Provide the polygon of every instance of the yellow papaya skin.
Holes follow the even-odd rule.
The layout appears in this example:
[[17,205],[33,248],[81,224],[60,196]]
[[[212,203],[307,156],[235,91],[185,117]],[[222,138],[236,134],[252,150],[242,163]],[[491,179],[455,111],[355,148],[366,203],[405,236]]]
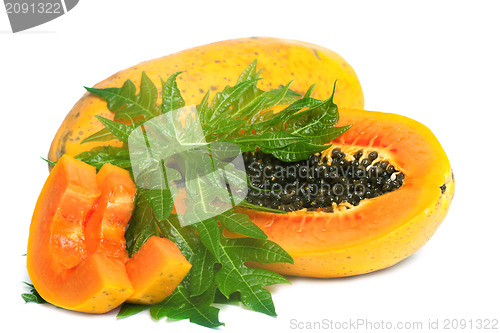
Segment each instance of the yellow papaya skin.
[[455,189],[455,182],[451,169],[447,175],[446,191],[436,198],[433,204],[416,216],[393,230],[381,236],[368,241],[338,249],[327,251],[303,253],[291,253],[295,264],[276,263],[272,264],[250,263],[251,267],[265,268],[285,275],[326,278],[344,277],[369,273],[390,267],[410,256],[422,247],[434,234],[446,216],[453,198]]
[[[294,80],[291,89],[302,94],[306,92],[310,85],[316,84],[313,97],[325,100],[332,93],[334,82],[337,81],[336,91],[334,101],[340,106],[345,108],[364,109],[364,98],[360,83],[352,67],[336,53],[321,46],[298,41],[261,37],[256,37],[222,41],[197,47],[145,62],[119,72],[94,86],[96,88],[119,87],[129,78],[138,88],[142,72],[146,73],[160,90],[161,80],[178,71],[187,71],[178,77],[177,82],[187,105],[199,103],[209,89],[211,97],[227,85],[234,85],[239,75],[248,64],[257,59],[263,80],[258,83],[259,87],[265,90],[273,89]],[[107,110],[105,101],[86,92],[75,105],[66,117],[55,136],[48,154],[48,160],[57,161],[64,153],[73,156],[97,146],[108,145],[121,145],[117,140],[102,142],[80,144],[83,139],[103,128],[102,124],[94,117],[98,115],[111,119],[114,115]]]

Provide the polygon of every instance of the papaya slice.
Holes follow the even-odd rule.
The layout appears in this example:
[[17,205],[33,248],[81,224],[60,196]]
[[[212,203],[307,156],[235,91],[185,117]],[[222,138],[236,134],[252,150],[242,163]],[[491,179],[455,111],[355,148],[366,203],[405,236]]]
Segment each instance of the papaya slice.
[[152,304],[157,303],[168,297],[183,279],[190,269],[191,265],[182,254],[177,246],[169,239],[152,236],[147,241],[133,257],[126,264],[127,272],[135,292],[127,300],[126,302],[142,304]]
[[191,267],[176,245],[169,240],[156,237],[149,238],[139,252],[129,259],[127,254],[124,233],[134,208],[135,185],[126,170],[106,163],[97,174],[95,168],[64,154],[52,170],[41,192],[33,215],[28,243],[27,260],[28,273],[35,288],[45,300],[57,306],[72,310],[91,313],[103,313],[113,309],[126,301],[137,303],[150,304],[161,301],[168,296],[183,279]]
[[131,217],[134,207],[133,198],[136,190],[135,185],[131,179],[128,171],[110,164],[105,164],[99,171],[97,175],[97,182],[101,190],[101,195],[93,212],[89,219],[85,228],[85,241],[88,253],[99,253],[122,260],[125,263],[128,259],[128,254],[126,250],[126,244],[124,236],[127,224]]
[[[414,120],[395,114],[357,110],[340,109],[339,126],[353,124],[352,128],[333,141],[333,148],[338,148],[350,157],[359,151],[376,152],[378,161],[387,161],[404,174],[404,181],[398,189],[378,196],[361,200],[358,205],[329,212],[302,209],[283,214],[277,214],[246,209],[242,210],[275,242],[285,249],[294,258],[295,264],[250,264],[256,267],[264,267],[286,275],[321,277],[339,277],[367,273],[394,265],[415,252],[429,240],[443,220],[449,208],[454,192],[454,179],[448,158],[437,139],[428,128]],[[323,152],[323,156],[330,154],[332,149]]]
[[[27,255],[27,266],[30,278],[37,291],[46,301],[63,308],[82,312],[99,313],[107,312],[124,302],[133,292],[124,264],[120,259],[110,257],[98,252],[88,255],[85,242],[85,222],[102,193],[97,181],[95,168],[66,155],[65,154],[58,162],[49,175],[37,202],[30,227]],[[133,195],[128,200],[133,200]]]

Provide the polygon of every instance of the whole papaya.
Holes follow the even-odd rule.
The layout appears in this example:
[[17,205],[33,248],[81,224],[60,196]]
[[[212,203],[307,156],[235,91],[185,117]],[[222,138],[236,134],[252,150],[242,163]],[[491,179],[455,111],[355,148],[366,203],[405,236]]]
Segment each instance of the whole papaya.
[[[308,43],[283,39],[255,37],[223,41],[197,47],[145,62],[119,72],[96,85],[95,88],[119,87],[128,79],[138,86],[143,71],[151,78],[158,89],[161,90],[161,78],[165,78],[178,71],[187,71],[178,77],[178,85],[187,104],[198,104],[208,90],[212,92],[211,97],[227,85],[231,85],[245,67],[256,59],[265,79],[259,82],[260,89],[269,90],[294,79],[291,89],[302,94],[306,92],[310,85],[315,84],[314,98],[325,99],[331,94],[334,82],[337,81],[336,91],[334,100],[337,105],[345,108],[364,109],[364,99],[361,87],[354,70],[344,59],[334,52],[323,47]],[[53,139],[48,156],[49,161],[57,161],[64,153],[73,156],[99,145],[119,145],[119,141],[80,143],[88,136],[100,130],[103,126],[94,116],[99,115],[110,119],[114,116],[107,108],[105,101],[94,95],[86,93],[75,105],[66,117]]]

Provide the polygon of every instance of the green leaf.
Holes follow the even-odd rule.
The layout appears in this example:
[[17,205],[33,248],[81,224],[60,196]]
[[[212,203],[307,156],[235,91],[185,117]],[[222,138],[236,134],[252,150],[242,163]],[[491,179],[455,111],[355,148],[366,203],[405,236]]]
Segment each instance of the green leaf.
[[262,149],[263,148],[270,150],[276,148],[281,148],[289,145],[294,144],[300,141],[304,141],[307,139],[302,136],[290,133],[284,132],[269,132],[258,135],[253,135],[245,136],[235,139],[228,141],[240,145],[252,147],[257,146]]
[[241,83],[250,80],[257,79],[258,77],[258,75],[256,76],[257,59],[255,59],[252,63],[251,62],[240,75],[237,81],[237,83]]
[[115,116],[115,120],[128,120],[140,117],[144,117],[147,119],[153,118],[158,113],[155,105],[157,93],[157,89],[144,72],[141,78],[141,92],[136,96],[136,86],[129,80],[126,81],[121,88],[106,88],[102,89],[85,87],[89,92],[103,98],[107,103],[108,109],[113,112],[116,112]]
[[218,318],[219,309],[210,305],[213,303],[216,289],[215,284],[212,284],[203,294],[194,297],[190,295],[189,289],[189,279],[185,279],[173,292],[170,296],[160,303],[152,306],[150,312],[152,317],[157,320],[167,317],[171,319],[188,319],[193,323],[210,328],[214,328],[223,325]]
[[129,125],[124,124],[111,120],[108,119],[101,116],[95,116],[109,131],[112,134],[118,139],[126,144],[128,142],[128,138],[134,129],[134,127]]
[[292,130],[294,134],[307,134],[317,130],[330,128],[336,125],[339,119],[338,108],[333,102],[333,93],[330,98],[315,106],[305,111],[293,115],[290,118],[288,127]]
[[[142,112],[137,115],[142,115],[146,116],[150,113],[154,116],[158,115],[156,104],[158,97],[158,92],[156,87],[149,77],[143,72],[142,72],[140,88],[140,94],[139,92],[137,103],[145,110],[149,110],[149,112],[143,111]],[[120,119],[120,113],[127,115],[125,119],[130,118],[135,118],[133,114],[129,111],[126,113],[123,110],[117,113],[118,119]]]
[[191,296],[197,296],[202,294],[210,287],[213,282],[214,278],[214,265],[216,262],[216,260],[212,253],[204,246],[201,244],[193,256],[192,267],[190,271],[191,275],[190,287],[191,289]]
[[150,189],[146,191],[146,197],[149,204],[153,210],[155,215],[157,219],[162,220],[167,219],[173,210],[175,198],[172,196],[169,187],[164,189]]
[[272,213],[281,214],[286,214],[284,211],[263,206],[256,205],[249,203],[247,201],[243,201],[237,205],[239,207],[251,209],[257,211]]
[[[200,118],[203,119],[204,119],[203,115],[205,115],[209,107],[208,99],[209,99],[210,92],[208,89],[202,100],[198,106],[197,105],[197,110],[200,115],[201,113]],[[204,123],[204,121],[201,122]]]
[[276,244],[267,240],[246,238],[234,239],[227,239],[220,234],[220,229],[214,219],[209,219],[196,224],[196,228],[205,247],[223,267],[216,273],[214,278],[220,291],[227,297],[238,291],[241,293],[242,302],[251,309],[270,315],[276,316],[273,303],[269,293],[261,287],[273,284],[280,283],[286,283],[289,281],[276,273],[260,269],[245,267],[244,262],[248,260],[267,263],[272,262],[284,262],[293,263],[292,258],[282,249]]
[[120,319],[129,317],[146,310],[150,308],[150,305],[123,303],[121,307],[119,312],[116,317]]
[[178,88],[176,81],[177,76],[184,71],[178,71],[172,75],[165,81],[162,80],[162,112],[165,113],[181,108],[185,106],[185,102]]
[[316,85],[317,84],[312,84],[308,89],[304,95],[303,97],[306,98],[310,98],[312,94],[312,92],[314,89]]
[[234,239],[224,239],[224,248],[232,253],[232,254],[249,261],[256,261],[262,263],[276,263],[280,262],[293,264],[294,262],[291,256],[278,245],[275,243],[267,240],[251,238],[238,238]]
[[283,99],[288,95],[290,87],[293,82],[294,81],[290,81],[286,86],[281,86],[280,88],[271,90],[263,93],[264,95],[268,96],[267,102],[264,106],[263,108],[266,109],[270,109],[278,105],[283,104]]
[[182,254],[190,261],[192,261],[192,258],[200,244],[199,236],[197,235],[196,230],[193,226],[187,226],[181,227],[178,218],[176,214],[171,214],[167,220],[157,221],[162,237],[167,238],[174,242],[179,248]]
[[138,189],[136,197],[136,206],[125,233],[125,238],[127,243],[127,247],[130,257],[138,251],[150,236],[159,236],[159,229],[156,217],[152,208],[147,202],[146,193],[145,191]]
[[315,153],[320,152],[328,148],[330,145],[317,145],[306,142],[301,141],[301,142],[287,146],[282,149],[273,151],[272,155],[279,159],[283,161],[290,162],[300,161],[306,159],[310,156]]
[[170,186],[169,182],[180,179],[180,175],[177,170],[165,167],[164,161],[162,160],[158,167],[152,170],[154,174],[155,180],[148,182],[154,187],[146,190],[146,197],[149,204],[153,210],[157,219],[160,220],[164,220],[168,218],[174,207],[175,198],[178,192],[174,186]]
[[305,98],[298,100],[280,112],[275,114],[272,112],[267,112],[261,115],[257,115],[257,117],[253,117],[249,123],[249,125],[242,128],[248,132],[256,131],[256,134],[259,134],[263,132],[270,131],[276,132],[281,130],[283,131],[287,128],[287,124],[290,118],[296,114],[298,114],[300,110],[307,108],[314,107],[319,104],[323,103],[323,102],[310,98]]
[[211,254],[218,258],[218,249],[220,241],[220,232],[219,227],[215,219],[208,219],[197,223],[196,222],[195,226],[199,234],[201,241],[207,250],[208,249],[211,253]]
[[116,139],[116,137],[109,129],[105,127],[99,131],[89,136],[83,140],[82,139],[81,144],[89,142],[102,142],[111,140]]
[[239,99],[244,92],[258,81],[258,78],[253,80],[249,80],[239,83],[233,87],[226,87],[223,91],[218,93],[215,95],[209,110],[210,117],[208,119],[210,126],[214,126],[220,119],[224,119],[223,117],[226,113],[230,112],[229,107]]
[[217,220],[230,232],[238,233],[245,236],[250,237],[261,239],[267,239],[267,235],[256,225],[254,224],[246,214],[236,212],[229,211],[217,216]]
[[81,161],[94,166],[99,170],[104,164],[109,163],[122,168],[129,169],[131,168],[131,163],[130,161],[128,149],[123,149],[122,147],[104,146],[99,146],[101,147],[96,147],[89,151],[83,152],[75,156],[75,158]]
[[56,164],[56,162],[51,161],[40,156],[40,158],[49,164],[53,166],[57,165]]
[[240,303],[241,301],[241,296],[239,292],[236,292],[227,297],[220,292],[221,291],[217,289],[215,294],[214,303],[223,304]]
[[[222,265],[221,269],[215,274],[215,280],[220,291],[227,297],[238,291],[241,293],[242,303],[251,309],[272,316],[276,316],[273,302],[270,293],[266,290],[262,288],[265,286],[281,283],[290,283],[285,278],[276,273],[262,269],[251,268],[244,265],[246,258],[240,257],[241,252],[235,251],[231,248],[232,243],[223,237],[218,250],[219,261]],[[254,261],[266,260],[262,253],[256,255],[251,259],[258,259]],[[263,242],[270,242],[266,240],[260,240]]]
[[25,282],[23,283],[29,287],[29,293],[25,293],[21,294],[21,296],[26,303],[31,302],[32,302],[39,304],[47,303],[46,302],[39,294],[33,285],[29,283]]
[[321,144],[326,142],[330,142],[344,133],[349,129],[353,126],[352,125],[348,125],[346,126],[338,127],[334,127],[326,129],[323,129],[303,135],[309,139],[308,142],[312,143],[313,144]]

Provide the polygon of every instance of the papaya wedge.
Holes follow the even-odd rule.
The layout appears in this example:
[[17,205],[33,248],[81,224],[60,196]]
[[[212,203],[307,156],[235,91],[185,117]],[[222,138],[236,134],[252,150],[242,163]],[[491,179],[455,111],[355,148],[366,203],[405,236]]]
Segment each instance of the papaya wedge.
[[27,255],[27,268],[31,281],[42,298],[57,306],[71,310],[92,313],[101,313],[109,311],[127,301],[149,304],[160,301],[167,297],[182,280],[191,267],[175,244],[169,240],[151,236],[143,246],[144,250],[129,259],[126,253],[124,234],[126,226],[134,208],[135,185],[130,177],[128,171],[109,164],[104,165],[96,176],[95,168],[73,158],[64,154],[50,173],[37,202],[30,227]]

